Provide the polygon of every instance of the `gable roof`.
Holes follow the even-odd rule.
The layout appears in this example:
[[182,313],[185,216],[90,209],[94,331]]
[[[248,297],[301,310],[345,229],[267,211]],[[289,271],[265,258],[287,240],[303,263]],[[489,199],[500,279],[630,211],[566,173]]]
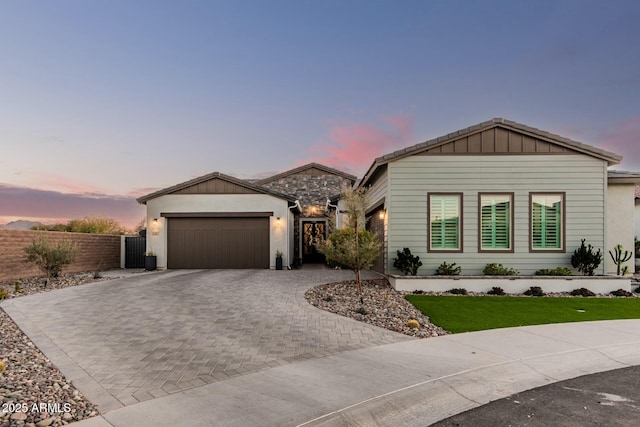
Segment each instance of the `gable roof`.
[[[214,172],[209,174],[198,177],[157,191],[141,197],[137,198],[138,203],[145,204],[149,200],[165,195],[179,193],[190,188],[194,188],[200,184],[207,183],[208,181],[219,180],[229,183],[246,190],[241,193],[254,193],[271,195],[291,202],[295,202],[295,198],[260,186],[219,172]],[[186,190],[183,194],[188,193]]]
[[501,128],[530,136],[543,141],[562,151],[575,151],[607,161],[609,165],[617,164],[622,160],[622,156],[601,149],[593,146],[576,141],[545,131],[501,118],[494,119],[441,136],[376,158],[365,174],[358,186],[365,185],[374,175],[378,168],[391,162],[402,158],[432,150],[449,143],[494,128]]
[[355,176],[341,171],[318,163],[312,162],[296,168],[262,179],[257,181],[257,183],[263,185],[277,180],[283,178],[300,173],[305,172],[311,171],[312,169],[316,169],[327,174],[337,175],[354,182],[356,181],[357,177]]

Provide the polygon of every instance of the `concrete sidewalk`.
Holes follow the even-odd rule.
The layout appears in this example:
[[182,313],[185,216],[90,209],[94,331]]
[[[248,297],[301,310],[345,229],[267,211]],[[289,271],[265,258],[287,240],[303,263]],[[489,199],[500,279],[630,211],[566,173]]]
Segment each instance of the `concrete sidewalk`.
[[640,319],[548,325],[493,330],[397,343],[351,351],[251,373],[113,410],[99,417],[73,424],[79,427],[116,426],[254,426],[315,426],[362,425],[425,426],[450,416],[512,394],[574,377],[640,364]]

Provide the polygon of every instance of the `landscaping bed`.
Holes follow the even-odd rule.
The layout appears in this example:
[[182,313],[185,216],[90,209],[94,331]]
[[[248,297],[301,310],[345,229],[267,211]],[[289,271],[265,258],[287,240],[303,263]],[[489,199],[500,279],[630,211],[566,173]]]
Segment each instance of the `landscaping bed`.
[[[0,409],[0,427],[35,426],[60,426],[98,415],[98,409],[79,392],[73,385],[30,340],[0,307],[0,361],[5,364],[5,369],[0,372]],[[0,289],[5,289],[11,298],[83,284],[96,281],[93,274],[85,273],[61,277],[57,279],[51,279],[45,288],[45,278],[34,278],[15,281],[0,282]],[[16,293],[16,281],[20,290]]]
[[[428,317],[423,314],[404,298],[403,294],[393,289],[385,279],[363,280],[362,303],[357,290],[357,285],[355,281],[348,281],[322,285],[310,289],[305,293],[305,297],[309,303],[321,309],[383,328],[418,338],[425,338],[449,334],[446,330],[431,323]],[[420,328],[411,328],[407,324],[410,319],[418,320]]]

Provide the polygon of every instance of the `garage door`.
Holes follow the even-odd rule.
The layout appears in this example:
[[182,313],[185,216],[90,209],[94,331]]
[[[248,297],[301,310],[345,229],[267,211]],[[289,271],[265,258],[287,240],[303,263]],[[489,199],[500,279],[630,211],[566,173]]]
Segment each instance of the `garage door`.
[[168,248],[167,255],[168,269],[232,269],[255,268],[269,268],[269,218],[261,217],[257,218],[168,218]]

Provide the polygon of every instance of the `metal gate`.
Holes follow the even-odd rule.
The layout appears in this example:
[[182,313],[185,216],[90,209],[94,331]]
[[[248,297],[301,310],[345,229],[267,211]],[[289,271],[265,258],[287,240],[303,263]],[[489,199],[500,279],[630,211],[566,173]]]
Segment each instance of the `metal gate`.
[[125,237],[125,268],[145,268],[146,237]]

